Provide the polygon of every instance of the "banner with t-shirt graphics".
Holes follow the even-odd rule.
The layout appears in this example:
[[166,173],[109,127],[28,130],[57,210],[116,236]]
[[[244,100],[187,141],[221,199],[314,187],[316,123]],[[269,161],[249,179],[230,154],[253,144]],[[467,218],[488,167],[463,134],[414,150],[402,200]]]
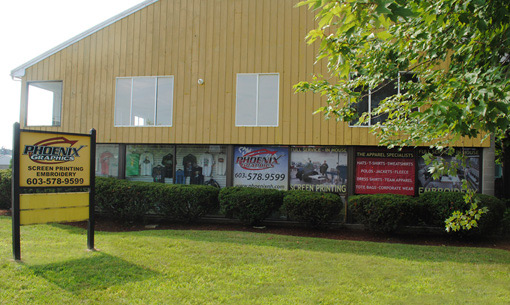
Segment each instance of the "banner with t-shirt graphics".
[[96,144],[96,162],[95,175],[105,177],[118,177],[119,148],[119,144]]
[[415,195],[415,163],[414,154],[410,152],[376,151],[358,151],[356,154],[356,167],[355,194],[368,194],[389,193],[407,195]]
[[126,145],[126,179],[132,181],[155,182],[173,184],[175,146],[171,145]]
[[214,186],[220,188],[226,186],[226,165],[227,161],[226,156],[226,146],[216,145],[191,145],[189,146],[178,146],[176,152],[176,184],[197,184]]
[[[452,157],[447,154],[439,155],[434,151],[426,149],[421,149],[418,151],[417,166],[418,193],[431,192],[463,192],[462,185],[462,181],[465,179],[472,190],[480,191],[480,170],[481,172],[480,163],[481,157],[480,150],[476,148],[466,148],[462,149],[457,149]],[[429,171],[429,166],[424,162],[423,155],[430,153],[434,155],[438,156],[448,163],[453,162],[457,162],[457,175],[453,176],[445,175],[435,181]],[[461,160],[456,160],[455,155],[460,152],[463,153],[466,158],[464,165]]]
[[138,176],[139,174],[139,168],[140,154],[136,153],[131,153],[126,155],[126,176]]
[[347,152],[346,148],[340,147],[324,147],[305,146],[301,147],[291,147],[290,189],[296,189],[322,192],[347,193]]
[[288,186],[288,163],[289,159],[288,152],[288,148],[284,147],[262,147],[236,146],[234,154],[234,186],[250,187],[283,190],[287,190]]

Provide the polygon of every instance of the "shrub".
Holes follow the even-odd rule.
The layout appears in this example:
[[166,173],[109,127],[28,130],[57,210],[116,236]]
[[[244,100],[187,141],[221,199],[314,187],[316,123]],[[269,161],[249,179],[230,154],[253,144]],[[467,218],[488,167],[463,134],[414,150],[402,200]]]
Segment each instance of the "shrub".
[[507,208],[504,213],[501,222],[501,232],[503,235],[510,236],[510,208]]
[[343,208],[343,201],[339,195],[330,193],[319,193],[300,190],[291,190],[285,193],[283,200],[283,205],[290,218],[306,223],[313,227],[323,227],[338,219]]
[[198,185],[166,185],[160,184],[156,186],[157,198],[155,201],[155,211],[162,214],[171,219],[183,220],[189,222],[193,222],[208,214],[216,212],[219,208],[218,198],[219,190],[218,188],[210,186]]
[[2,209],[7,210],[11,208],[12,181],[12,177],[11,170],[9,169],[2,169],[4,170],[0,170],[0,209]]
[[108,213],[112,218],[124,221],[140,221],[153,207],[152,202],[154,196],[155,190],[153,183],[145,182],[132,182],[124,180],[120,180],[113,178],[96,178],[96,191],[95,198],[96,206],[100,212]]
[[141,220],[148,214],[152,212],[160,213],[164,215],[168,218],[192,222],[197,220],[205,214],[217,211],[218,207],[218,189],[211,186],[193,185],[172,185],[147,182],[135,182],[110,178],[96,178],[96,205],[99,211],[103,212],[111,216],[112,218],[124,221],[137,221]]
[[[470,205],[464,201],[464,193],[452,192],[427,192],[419,196],[419,203],[423,208],[423,212],[426,216],[426,223],[429,225],[444,227],[446,219],[450,217],[455,210],[465,211],[469,209]],[[470,234],[489,234],[495,232],[499,227],[505,208],[505,203],[493,196],[481,194],[474,195],[480,200],[479,207],[486,207],[490,210],[484,214],[478,222],[478,227],[474,228],[469,231]]]
[[5,170],[0,170],[0,209],[10,209],[11,207],[12,189],[11,184],[12,186],[12,176],[10,168]]
[[240,219],[244,225],[254,225],[258,224],[281,207],[283,200],[283,192],[277,190],[239,187],[229,187],[221,189],[219,195],[219,199],[221,210],[227,217]]
[[413,213],[413,206],[414,201],[413,197],[403,195],[389,194],[377,194],[373,195],[359,195],[349,197],[349,207],[353,214],[354,218],[363,224],[369,231],[389,233],[394,232],[402,226],[410,224],[413,221],[410,218]]

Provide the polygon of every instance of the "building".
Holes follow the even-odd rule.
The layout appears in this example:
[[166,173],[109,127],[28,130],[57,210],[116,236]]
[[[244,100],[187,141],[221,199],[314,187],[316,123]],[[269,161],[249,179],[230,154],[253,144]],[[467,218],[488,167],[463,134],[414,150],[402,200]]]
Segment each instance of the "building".
[[426,191],[460,191],[461,178],[467,178],[473,188],[486,193],[493,192],[494,155],[487,144],[466,138],[461,144],[469,156],[468,165],[460,169],[457,176],[433,180],[428,175],[422,157],[425,149],[411,149],[400,152],[377,147],[378,140],[365,128],[351,126],[311,114],[321,105],[321,97],[310,94],[295,94],[293,86],[301,80],[310,80],[312,74],[327,74],[325,62],[314,65],[317,47],[305,44],[305,36],[314,26],[314,15],[304,7],[295,8],[298,0],[148,0],[69,40],[12,71],[11,75],[22,80],[21,115],[20,120],[21,128],[86,134],[92,128],[97,129],[97,154],[96,175],[118,177],[132,180],[168,183],[235,185],[283,189],[300,189],[335,192],[343,194],[388,192],[413,195]]
[[10,166],[10,164],[12,156],[10,155],[8,155],[0,154],[0,169],[8,169]]

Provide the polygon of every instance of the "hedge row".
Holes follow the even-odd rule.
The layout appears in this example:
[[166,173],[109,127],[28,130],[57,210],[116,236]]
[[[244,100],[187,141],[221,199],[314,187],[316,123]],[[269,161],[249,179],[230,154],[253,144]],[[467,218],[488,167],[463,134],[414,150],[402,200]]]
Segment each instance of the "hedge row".
[[[221,213],[228,217],[235,218],[247,225],[257,225],[272,214],[280,212],[287,215],[288,219],[302,222],[314,227],[324,227],[331,223],[342,219],[343,202],[340,196],[334,194],[309,192],[299,190],[281,191],[266,189],[227,187],[220,190],[211,186],[193,185],[174,185],[145,182],[134,182],[109,178],[96,178],[96,205],[99,211],[106,213],[113,218],[125,221],[139,221],[149,214],[163,215],[168,219],[193,222],[208,214]],[[470,207],[465,202],[461,193],[427,193],[415,198],[407,196],[388,194],[350,196],[348,206],[351,222],[363,223],[367,229],[378,232],[394,232],[405,226],[422,225],[426,226],[443,227],[445,219],[457,210],[466,210]],[[500,200],[492,196],[477,194],[481,207],[487,207],[490,211],[483,215],[474,233],[485,234],[497,233],[510,234],[510,209]],[[11,189],[11,170],[0,170],[0,209],[10,209]]]
[[4,170],[0,170],[0,209],[10,209],[11,207],[11,197],[12,192],[11,185],[12,178],[11,171],[10,169],[6,169]]
[[114,218],[126,221],[139,221],[149,214],[164,215],[167,219],[182,220],[189,222],[195,221],[207,214],[213,214],[219,211],[227,217],[239,219],[244,225],[257,225],[272,214],[282,209],[286,211],[290,218],[307,223],[315,227],[322,227],[338,219],[343,206],[341,197],[334,194],[313,193],[302,191],[291,191],[283,192],[278,190],[234,187],[227,187],[220,190],[211,186],[193,185],[170,185],[145,182],[133,182],[111,178],[96,178],[96,205],[100,211],[108,214]]
[[316,193],[298,190],[281,191],[269,189],[248,188],[234,187],[228,187],[220,190],[219,199],[222,213],[227,217],[239,219],[244,225],[257,225],[272,214],[281,211],[288,216],[289,219],[305,223],[310,226],[315,227],[324,227],[335,221],[341,220],[340,213],[343,209],[344,203],[339,195],[327,193]]
[[219,209],[217,197],[220,190],[212,186],[192,185],[171,185],[146,182],[134,182],[112,178],[96,178],[96,194],[95,199],[97,208],[102,212],[106,213],[116,219],[127,221],[137,221],[142,220],[147,214],[161,214],[170,219],[176,219],[191,222],[195,221],[204,215],[214,213]]
[[[349,199],[349,211],[355,221],[362,223],[370,230],[378,232],[394,232],[404,226],[413,226],[420,225],[438,227],[444,227],[446,219],[451,216],[454,211],[458,210],[465,211],[469,209],[470,205],[465,202],[463,193],[435,193],[429,192],[417,197],[389,194],[365,195],[351,196]],[[501,233],[507,229],[503,220],[503,216],[505,212],[505,203],[495,197],[481,194],[476,194],[477,198],[480,200],[479,207],[486,207],[490,210],[483,215],[478,223],[478,227],[470,230],[469,234],[484,234]]]

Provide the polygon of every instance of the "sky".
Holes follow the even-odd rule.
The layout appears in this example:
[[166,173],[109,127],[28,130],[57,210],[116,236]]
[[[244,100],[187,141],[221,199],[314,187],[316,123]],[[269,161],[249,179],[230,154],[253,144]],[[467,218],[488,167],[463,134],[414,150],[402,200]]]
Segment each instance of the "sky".
[[13,0],[4,0],[1,5],[0,12],[0,36],[3,41],[0,51],[0,147],[12,149],[12,142],[13,124],[19,121],[21,82],[11,78],[10,74],[12,70],[60,44],[73,37],[112,17],[144,1],[143,0]]

